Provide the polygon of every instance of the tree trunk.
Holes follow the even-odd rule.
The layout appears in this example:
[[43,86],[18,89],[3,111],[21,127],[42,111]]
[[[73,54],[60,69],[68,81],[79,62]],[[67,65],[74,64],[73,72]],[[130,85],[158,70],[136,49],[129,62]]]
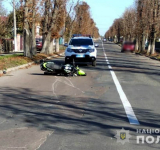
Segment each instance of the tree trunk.
[[138,51],[141,52],[142,46],[141,42],[141,38],[138,38]]
[[127,40],[125,39],[127,38],[123,37],[123,43]]
[[24,56],[27,57],[31,58],[32,57],[30,51],[30,44],[31,46],[30,40],[31,36],[29,35],[31,35],[29,30],[25,29],[24,29],[23,33],[24,31],[23,36],[24,38],[23,42],[24,48]]
[[32,56],[31,52],[30,49],[31,51],[32,41],[31,43],[32,38],[31,33],[29,29],[28,18],[28,10],[29,10],[28,6],[30,2],[31,1],[27,0],[25,1],[24,12],[24,25],[23,34],[24,40],[23,39],[24,52],[24,56],[31,58]]
[[40,53],[42,53],[49,54],[50,49],[49,51],[51,37],[51,32],[48,32],[48,33],[45,38],[44,42],[43,47]]
[[114,37],[114,43],[116,43],[116,37]]
[[143,34],[142,37],[142,52],[146,51],[145,50],[145,37],[146,39],[145,34]]
[[73,27],[72,25],[71,28],[69,32],[69,36],[68,41],[68,43],[70,39],[71,39]]
[[2,53],[2,44],[0,42],[0,53]]
[[31,52],[32,56],[35,56],[37,52],[36,50],[36,46],[35,33],[35,17],[36,13],[35,6],[35,0],[33,0],[33,8],[34,6],[33,11],[33,15],[32,28],[32,45]]
[[49,54],[53,54],[54,50],[53,49],[53,38],[50,42],[49,47]]
[[136,38],[135,45],[135,50],[136,52],[139,48],[139,43],[138,45],[139,41],[138,43],[138,38]]
[[59,39],[56,39],[56,52],[59,52]]
[[150,56],[151,50],[151,39],[149,39],[148,43],[149,41],[148,46],[147,54],[149,54]]
[[120,34],[118,34],[117,40],[118,38],[118,43],[120,43]]
[[152,41],[151,50],[151,54],[155,54],[155,44],[156,38],[154,37]]
[[37,52],[36,48],[36,44],[35,33],[35,25],[33,25],[32,30],[32,45],[31,52],[32,56],[35,56]]
[[128,38],[128,40],[131,41],[131,35],[129,33]]

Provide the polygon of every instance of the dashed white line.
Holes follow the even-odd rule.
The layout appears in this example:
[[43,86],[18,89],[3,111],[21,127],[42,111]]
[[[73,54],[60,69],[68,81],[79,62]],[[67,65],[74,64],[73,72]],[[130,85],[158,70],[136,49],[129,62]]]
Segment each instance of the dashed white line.
[[108,67],[110,70],[110,72],[112,76],[114,82],[118,92],[123,105],[127,116],[130,123],[131,124],[139,125],[140,124],[135,114],[129,101],[126,95],[123,90],[121,84],[120,86],[120,82],[119,82],[117,77],[114,71],[113,71],[108,59],[104,49],[103,41],[102,44],[102,45],[105,58],[108,65]]

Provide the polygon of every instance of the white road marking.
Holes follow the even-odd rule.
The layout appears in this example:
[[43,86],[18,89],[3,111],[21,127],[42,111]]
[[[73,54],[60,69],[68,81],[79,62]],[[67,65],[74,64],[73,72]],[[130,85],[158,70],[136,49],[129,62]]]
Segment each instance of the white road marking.
[[0,125],[4,123],[5,121],[6,123],[6,119],[4,120],[0,123]]
[[82,89],[76,87],[71,81],[70,79],[69,81],[69,79],[65,77],[65,81],[64,78],[62,81],[62,78],[55,77],[56,79],[52,85],[53,94],[57,99],[58,97],[55,91],[59,83],[63,83],[69,86],[74,88],[83,93],[85,93],[85,92],[81,90]]
[[[42,137],[38,142],[35,142],[35,144],[39,142],[40,142],[42,143],[34,150],[38,150],[47,140],[47,138],[51,136],[54,132],[49,133],[47,136],[46,135],[43,139]],[[41,142],[41,141],[42,141],[43,142]]]
[[113,71],[108,59],[104,49],[103,41],[102,44],[102,45],[105,58],[108,65],[108,68],[111,69],[110,72],[112,76],[113,80],[115,84],[121,100],[125,110],[127,116],[130,123],[131,124],[140,125],[140,124],[137,118],[136,117],[136,116],[128,99],[123,90],[121,84],[120,86],[120,82],[119,82],[117,77],[114,71]]

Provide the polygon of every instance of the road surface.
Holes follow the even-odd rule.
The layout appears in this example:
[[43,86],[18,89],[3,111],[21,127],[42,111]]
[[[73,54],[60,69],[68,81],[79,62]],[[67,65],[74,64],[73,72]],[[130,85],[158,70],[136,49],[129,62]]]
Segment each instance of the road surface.
[[[69,77],[46,75],[40,70],[39,65],[35,65],[29,68],[12,72],[4,76],[0,77],[0,150],[8,150],[12,149],[17,150],[99,150],[135,150],[133,149],[144,150],[159,149],[160,147],[156,142],[160,138],[157,138],[160,125],[160,74],[160,65],[157,61],[138,55],[127,53],[120,53],[120,47],[114,43],[108,42],[103,43],[99,41],[97,66],[93,67],[89,65],[80,65],[80,68],[87,73],[87,77]],[[139,136],[145,136],[144,144],[140,141],[136,139]],[[56,61],[64,63],[64,57],[55,58]],[[157,132],[150,134],[150,129]],[[153,144],[149,144],[150,140]],[[148,136],[153,136],[148,138]]]

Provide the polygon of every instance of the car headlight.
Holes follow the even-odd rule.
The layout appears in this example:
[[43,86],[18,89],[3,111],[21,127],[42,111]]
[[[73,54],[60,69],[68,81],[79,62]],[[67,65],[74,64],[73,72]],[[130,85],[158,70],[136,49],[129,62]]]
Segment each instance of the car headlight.
[[89,49],[89,51],[90,53],[95,51],[95,49]]
[[71,50],[73,49],[67,48],[67,52],[74,52]]

